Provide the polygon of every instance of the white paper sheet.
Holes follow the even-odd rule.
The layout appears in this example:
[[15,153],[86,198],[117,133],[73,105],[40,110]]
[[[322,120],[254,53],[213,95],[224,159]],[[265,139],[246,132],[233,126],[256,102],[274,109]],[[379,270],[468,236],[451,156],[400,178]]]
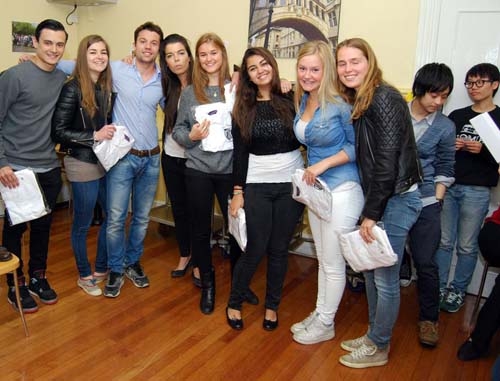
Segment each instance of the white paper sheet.
[[500,133],[499,126],[497,126],[489,114],[485,112],[469,120],[470,121],[477,133],[480,135],[481,139],[484,143],[497,162],[500,163]]

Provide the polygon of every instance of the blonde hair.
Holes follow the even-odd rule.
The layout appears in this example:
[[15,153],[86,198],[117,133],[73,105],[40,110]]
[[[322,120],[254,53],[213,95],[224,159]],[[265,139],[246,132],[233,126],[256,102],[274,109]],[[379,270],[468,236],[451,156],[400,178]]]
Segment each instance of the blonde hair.
[[346,87],[341,81],[337,81],[337,89],[340,95],[349,103],[353,105],[352,116],[353,119],[358,119],[368,108],[372,101],[376,87],[384,83],[382,72],[378,65],[376,57],[371,47],[364,39],[358,38],[352,38],[342,41],[337,47],[336,55],[337,61],[340,50],[344,48],[355,48],[361,51],[367,60],[368,62],[368,70],[363,82],[358,90]]
[[219,73],[219,82],[220,94],[224,95],[224,87],[225,81],[230,80],[228,57],[225,46],[221,38],[214,33],[205,33],[197,41],[195,50],[196,60],[193,68],[192,85],[196,99],[201,103],[209,103],[210,101],[205,92],[205,88],[208,86],[209,78],[207,74],[201,66],[199,59],[199,49],[202,44],[211,42],[219,49],[221,50],[222,56],[222,64]]
[[[304,56],[317,55],[321,61],[323,66],[323,75],[318,92],[321,110],[325,108],[327,103],[336,103],[335,95],[338,95],[335,84],[337,81],[337,76],[334,56],[331,49],[327,43],[319,40],[310,41],[303,45],[298,54],[296,68],[298,73],[299,62]],[[304,92],[303,88],[299,85],[295,93],[295,107],[298,110]],[[297,85],[299,82],[297,78]]]

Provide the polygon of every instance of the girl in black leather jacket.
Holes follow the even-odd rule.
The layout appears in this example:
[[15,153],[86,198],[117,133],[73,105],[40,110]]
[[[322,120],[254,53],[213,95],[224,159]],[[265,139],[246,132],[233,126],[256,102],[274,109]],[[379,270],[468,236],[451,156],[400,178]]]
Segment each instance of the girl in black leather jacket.
[[352,116],[355,133],[356,156],[362,185],[365,197],[365,203],[361,217],[360,236],[368,243],[374,240],[372,228],[379,221],[383,222],[389,241],[398,258],[398,262],[392,266],[364,272],[369,311],[369,327],[366,334],[356,339],[342,342],[341,347],[351,353],[340,358],[341,364],[355,368],[362,368],[385,365],[388,361],[389,346],[393,328],[397,318],[400,300],[399,287],[399,268],[408,232],[415,222],[422,207],[417,184],[420,180],[420,170],[412,124],[407,105],[400,93],[383,80],[374,52],[366,41],[358,38],[344,40],[337,48],[338,91],[353,107]]
[[86,240],[96,200],[105,211],[106,195],[105,171],[98,161],[92,149],[93,142],[112,138],[115,130],[114,126],[110,124],[112,104],[111,70],[109,66],[109,47],[101,36],[91,35],[84,38],[80,43],[74,72],[63,87],[57,103],[52,122],[52,137],[55,142],[60,144],[60,150],[65,153],[64,164],[66,175],[71,184],[73,201],[73,223],[71,233],[72,246],[79,274],[77,284],[89,295],[98,296],[103,293],[96,283],[103,280],[107,276],[106,218],[102,224],[99,234],[94,273],[92,270],[87,255]]

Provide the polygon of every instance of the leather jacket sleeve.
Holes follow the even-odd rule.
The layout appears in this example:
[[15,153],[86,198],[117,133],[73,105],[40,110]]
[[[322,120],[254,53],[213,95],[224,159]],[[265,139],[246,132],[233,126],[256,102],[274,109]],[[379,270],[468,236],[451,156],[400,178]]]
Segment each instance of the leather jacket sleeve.
[[91,126],[83,126],[83,115],[81,107],[79,86],[76,80],[71,80],[64,85],[60,94],[52,119],[52,128],[51,135],[54,142],[59,143],[65,146],[92,146],[93,140],[92,141],[94,131]]
[[[362,155],[360,162],[362,182],[365,194],[365,203],[362,215],[376,221],[381,219],[389,199],[401,186],[399,176],[406,171],[409,164],[403,162],[402,156],[406,156],[406,151],[413,151],[413,155],[408,157],[416,156],[416,148],[408,108],[402,97],[396,90],[384,85],[382,88],[377,88],[372,103],[365,113],[357,122],[359,127],[357,132],[361,150],[358,154]],[[407,190],[413,183],[405,185]],[[419,161],[416,157],[412,161]]]

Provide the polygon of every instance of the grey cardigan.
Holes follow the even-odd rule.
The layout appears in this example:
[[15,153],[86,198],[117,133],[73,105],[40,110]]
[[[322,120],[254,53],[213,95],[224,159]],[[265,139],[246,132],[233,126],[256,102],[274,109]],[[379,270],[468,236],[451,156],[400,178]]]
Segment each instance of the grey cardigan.
[[[172,134],[173,139],[182,146],[185,147],[186,159],[187,157],[186,166],[199,171],[210,174],[232,174],[232,160],[233,152],[232,150],[217,152],[209,152],[203,151],[200,147],[201,141],[192,141],[188,136],[193,125],[198,122],[194,118],[194,108],[201,103],[196,99],[192,85],[188,85],[181,93],[177,118]],[[213,102],[219,102],[224,100],[219,94],[220,92],[218,86],[207,86],[205,92]]]

